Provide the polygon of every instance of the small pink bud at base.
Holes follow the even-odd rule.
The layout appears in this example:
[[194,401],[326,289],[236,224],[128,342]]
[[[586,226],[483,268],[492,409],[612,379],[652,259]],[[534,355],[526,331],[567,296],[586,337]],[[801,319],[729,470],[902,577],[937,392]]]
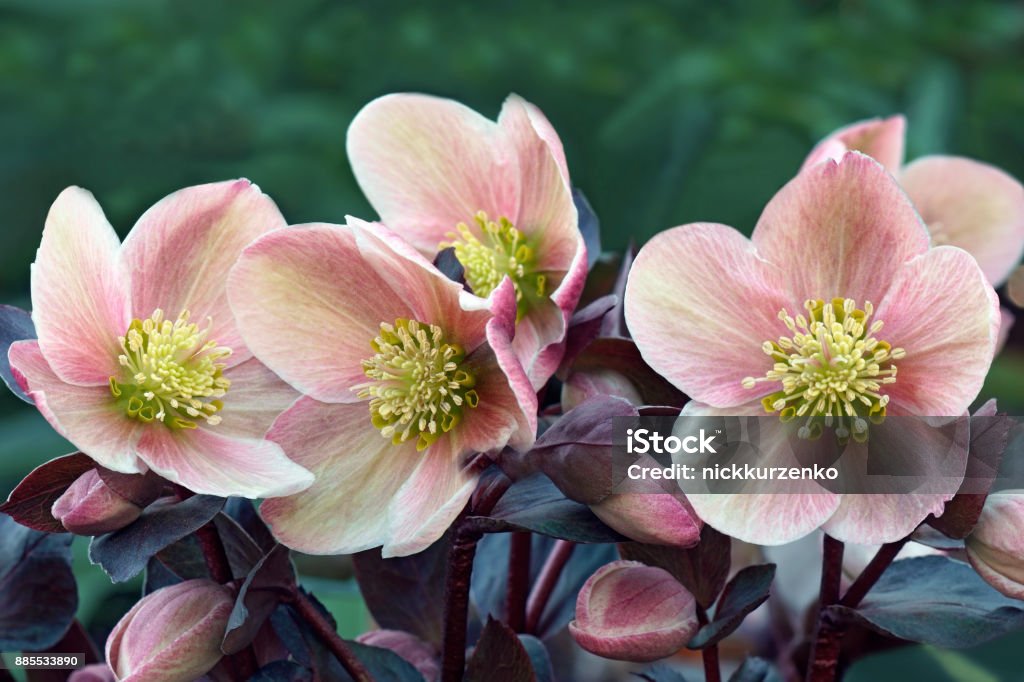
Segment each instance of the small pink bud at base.
[[976,526],[965,542],[968,559],[984,580],[1003,594],[1011,598],[1024,599],[1024,535],[1020,530],[1024,520],[1024,490],[1014,490],[992,494],[986,500],[980,517]]
[[573,371],[562,385],[561,400],[563,411],[568,411],[579,405],[588,399],[597,396],[612,396],[622,398],[634,405],[643,405],[644,401],[637,388],[626,376],[617,371],[605,369],[589,369],[580,371]]
[[687,644],[698,628],[694,596],[665,570],[633,561],[617,561],[601,567],[586,581],[577,598],[576,619],[569,624],[570,633],[579,645],[587,651],[606,658],[636,662],[650,662],[673,654]]
[[92,469],[81,475],[54,503],[51,510],[52,515],[62,523],[66,530],[77,535],[100,535],[118,530],[132,523],[140,516],[142,509],[119,495],[104,482],[96,470]]
[[440,677],[440,666],[437,653],[432,646],[410,633],[394,630],[381,629],[368,632],[358,636],[356,641],[362,644],[375,647],[389,649],[408,662],[420,672],[426,682],[436,682]]
[[107,660],[119,682],[186,682],[197,679],[213,668],[223,656],[220,648],[235,597],[229,588],[206,579],[194,579],[160,589],[144,597],[118,623],[107,640],[106,649]]
[[685,547],[691,547],[699,541],[702,523],[681,494],[677,496],[669,493],[621,493],[610,495],[600,502],[591,506],[591,510],[607,525],[628,538],[641,543]]
[[116,678],[109,666],[104,663],[88,665],[73,672],[67,682],[116,682]]

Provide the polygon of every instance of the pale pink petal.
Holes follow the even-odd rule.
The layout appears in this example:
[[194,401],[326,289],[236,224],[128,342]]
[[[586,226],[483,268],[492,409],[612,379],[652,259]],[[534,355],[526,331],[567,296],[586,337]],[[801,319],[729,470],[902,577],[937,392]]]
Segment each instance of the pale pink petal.
[[[803,492],[691,493],[683,485],[688,500],[696,513],[703,521],[717,530],[745,542],[763,545],[778,545],[794,541],[814,531],[830,518],[840,506],[842,496],[832,493],[809,480],[798,487]],[[786,449],[791,430],[771,427],[779,422],[761,419],[761,437],[758,445],[764,457],[757,465],[771,467],[783,462],[787,466],[796,459]],[[716,408],[691,401],[683,409],[681,417],[716,416],[764,416],[764,411],[759,402],[728,408]]]
[[264,363],[299,391],[328,402],[350,402],[358,400],[351,387],[367,380],[360,362],[373,354],[370,342],[380,333],[380,322],[394,323],[395,319],[414,317],[409,305],[398,297],[372,264],[363,259],[353,230],[342,226],[316,224],[282,229],[266,235],[247,248],[232,271],[228,283],[230,300],[241,332],[250,349]]
[[479,472],[465,468],[466,458],[453,451],[450,439],[442,438],[421,453],[418,465],[390,501],[387,512],[389,533],[387,542],[383,546],[382,553],[384,557],[405,556],[417,553],[427,548],[440,538],[463,509],[476,486]]
[[225,370],[224,376],[231,381],[231,386],[223,399],[224,407],[218,414],[223,419],[216,427],[216,432],[225,436],[262,439],[276,418],[299,398],[299,393],[258,360],[254,358]]
[[904,152],[906,120],[901,114],[884,119],[876,118],[851,124],[832,133],[816,146],[808,156],[803,165],[802,170],[829,159],[838,161],[846,151],[859,151],[875,159],[893,174],[897,173],[903,162]]
[[1005,281],[1024,253],[1024,186],[1010,175],[992,166],[965,158],[949,156],[928,156],[916,160],[901,171],[898,179],[929,228],[934,244],[947,244],[963,248],[977,259],[990,282],[997,286]]
[[565,334],[567,318],[566,312],[550,299],[538,302],[518,323],[512,343],[516,356],[530,380],[534,390],[539,390],[559,367],[564,350],[563,338]]
[[132,307],[135,318],[146,319],[158,308],[171,320],[187,309],[193,320],[204,327],[208,318],[212,319],[210,338],[234,351],[226,362],[237,365],[251,357],[236,328],[225,290],[228,274],[243,249],[259,236],[286,223],[273,201],[246,179],[189,187],[167,196],[143,214],[124,242],[123,262],[132,276]]
[[561,141],[552,124],[538,107],[516,95],[512,94],[506,100],[505,105],[514,104],[520,105],[525,109],[536,132],[548,145],[559,167],[566,184],[569,184],[569,174],[564,149]]
[[57,197],[48,214],[36,260],[32,267],[31,288],[33,307],[32,316],[42,350],[54,372],[64,381],[81,386],[107,385],[110,377],[120,373],[118,337],[124,334],[131,320],[127,274],[118,270],[119,240],[91,193],[77,187],[68,187]]
[[946,501],[953,496],[954,491],[947,495],[902,494],[843,494],[839,506],[834,515],[822,526],[826,533],[841,541],[860,544],[875,544],[892,542],[904,538],[920,525],[929,514],[941,515]]
[[278,443],[254,438],[237,438],[217,433],[216,426],[174,430],[159,424],[153,424],[144,430],[136,446],[137,455],[152,469],[165,478],[200,494],[254,498],[271,497],[294,494],[308,487],[314,481],[311,473],[288,458]]
[[474,215],[482,209],[494,220],[502,216],[511,218],[518,213],[518,169],[516,160],[495,123],[456,101],[417,94],[393,94],[376,99],[365,106],[352,121],[347,134],[347,152],[356,179],[383,222],[400,233],[426,254],[433,255],[459,223],[472,224]]
[[510,341],[514,321],[515,299],[511,281],[507,279],[492,294],[490,301],[495,315],[488,323],[486,329],[488,344],[467,358],[469,368],[477,380],[476,390],[480,398],[477,408],[463,411],[464,420],[453,434],[459,454],[490,451],[509,445],[522,451],[532,445],[536,434],[537,396],[516,355]]
[[289,497],[269,500],[261,504],[260,511],[279,541],[292,548],[311,554],[348,554],[383,545],[390,537],[386,506],[422,460],[423,453],[416,451],[415,440],[395,446],[371,424],[368,404],[328,404],[304,396],[278,418],[267,437],[281,445],[291,458],[314,473],[316,480],[307,490]]
[[800,306],[807,299],[853,298],[860,306],[866,299],[876,305],[888,289],[889,282],[903,263],[929,248],[928,232],[897,182],[875,161],[858,153],[849,153],[838,163],[830,161],[805,170],[779,191],[767,205],[756,226],[752,239],[762,257],[785,271],[791,295]]
[[15,342],[9,349],[9,359],[14,375],[22,389],[32,398],[40,412],[57,432],[98,463],[107,468],[124,473],[140,473],[146,470],[133,453],[133,445],[138,436],[140,423],[129,418],[116,407],[108,385],[84,387],[63,382],[53,371],[43,356],[39,344],[33,340]]
[[783,293],[781,271],[761,259],[749,240],[731,228],[721,225],[698,223],[671,229],[655,236],[639,252],[631,270],[625,293],[625,319],[645,361],[682,391],[697,400],[724,407],[743,404],[770,391],[763,382],[760,390],[743,388],[741,381],[747,376],[762,377],[772,366],[771,359],[762,352],[762,343],[776,340],[786,329],[776,316],[780,309],[794,305]]
[[974,259],[962,249],[943,245],[908,263],[898,271],[889,291],[875,313],[875,318],[885,324],[876,337],[906,351],[906,357],[895,361],[898,371],[895,383],[884,387],[890,398],[888,413],[924,416],[956,416],[962,414],[978,394],[992,361],[1000,323],[998,299]]
[[623,535],[635,541],[651,544],[690,547],[696,545],[700,538],[702,523],[681,493],[677,495],[649,493],[622,493],[610,495],[597,504],[590,506],[593,513],[606,524]]

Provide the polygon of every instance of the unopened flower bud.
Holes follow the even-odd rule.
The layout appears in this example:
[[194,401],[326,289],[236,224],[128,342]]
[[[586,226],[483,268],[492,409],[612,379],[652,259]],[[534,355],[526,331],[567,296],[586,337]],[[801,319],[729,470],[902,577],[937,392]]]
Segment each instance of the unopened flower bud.
[[572,636],[581,647],[590,652],[606,658],[638,662],[654,661],[671,655],[687,644],[698,628],[694,596],[665,570],[633,561],[616,561],[600,568],[586,581],[577,598],[576,619],[568,625]]
[[699,541],[702,524],[682,494],[660,493],[622,493],[610,495],[599,503],[591,505],[591,509],[597,517],[613,529],[632,540],[643,543],[684,547],[691,547]]
[[103,663],[99,663],[86,666],[73,672],[68,679],[68,682],[117,682],[113,672],[107,664]]
[[988,496],[976,526],[965,542],[968,559],[972,565],[987,582],[1006,596],[1024,600],[1024,534],[1020,533],[1024,521],[1024,490],[1011,490],[992,494]]
[[611,396],[621,398],[634,405],[643,405],[644,403],[639,391],[632,381],[623,374],[614,370],[604,369],[588,369],[573,372],[568,376],[562,387],[561,402],[564,411],[568,411],[579,405],[588,399],[597,396]]
[[62,523],[67,531],[80,535],[99,535],[121,529],[134,521],[140,516],[142,509],[130,501],[125,499],[106,484],[95,469],[91,469],[79,477],[54,503],[51,510],[52,515]]
[[229,588],[206,579],[194,579],[160,589],[144,597],[120,620],[107,640],[106,651],[107,660],[119,682],[188,682],[200,677],[213,668],[223,656],[220,647],[234,602],[233,594]]

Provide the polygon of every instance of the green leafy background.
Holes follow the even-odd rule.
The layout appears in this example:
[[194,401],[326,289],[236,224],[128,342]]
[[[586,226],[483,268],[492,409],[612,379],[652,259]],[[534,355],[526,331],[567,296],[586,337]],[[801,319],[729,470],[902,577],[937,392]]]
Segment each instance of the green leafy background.
[[[1024,8],[1019,3],[862,0],[855,2],[614,2],[549,3],[533,0],[448,3],[301,0],[218,3],[207,0],[0,0],[0,301],[28,307],[29,268],[48,206],[63,187],[76,183],[93,191],[122,236],[146,207],[180,186],[246,175],[276,199],[289,221],[341,221],[346,214],[373,217],[347,166],[343,144],[346,126],[360,106],[383,92],[415,90],[455,97],[491,116],[512,90],[541,106],[564,139],[574,183],[586,192],[602,221],[606,248],[619,249],[669,226],[699,220],[727,223],[749,232],[765,202],[794,172],[811,145],[830,130],[859,118],[902,112],[909,116],[908,157],[946,151],[986,160],[1024,178]],[[0,397],[0,491],[7,491],[36,463],[69,450],[34,411],[7,395]],[[998,643],[966,657],[928,649],[900,653],[856,679],[904,679],[892,665],[928,671],[928,680],[1000,679],[1015,645]],[[84,620],[99,631],[135,598],[130,590],[111,588],[78,551]],[[1019,329],[994,368],[982,397],[997,396],[1004,410],[1024,410],[1024,331]],[[362,628],[366,614],[350,585],[325,582],[318,586],[350,635]]]

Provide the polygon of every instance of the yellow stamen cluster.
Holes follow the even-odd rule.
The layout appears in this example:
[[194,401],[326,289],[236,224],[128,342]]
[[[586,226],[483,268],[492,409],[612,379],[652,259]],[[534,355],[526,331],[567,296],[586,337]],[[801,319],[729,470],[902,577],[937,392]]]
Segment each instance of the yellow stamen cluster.
[[174,322],[165,318],[162,310],[158,309],[145,321],[133,320],[124,337],[118,337],[122,352],[118,358],[124,372],[122,377],[110,376],[110,390],[117,402],[129,417],[145,422],[159,421],[173,428],[194,429],[200,419],[213,426],[222,420],[217,414],[223,407],[222,398],[230,386],[230,381],[221,375],[226,366],[218,361],[230,355],[232,350],[207,339],[212,321],[202,330],[195,324],[189,322],[189,311],[183,311]]
[[841,440],[853,436],[857,441],[866,439],[868,420],[879,421],[884,418],[890,397],[881,393],[882,386],[896,382],[897,368],[892,362],[905,357],[905,351],[875,337],[883,327],[882,321],[869,322],[875,308],[867,301],[861,310],[853,299],[834,298],[828,303],[821,300],[807,300],[804,305],[808,315],[799,314],[794,318],[784,309],[777,315],[792,335],[774,342],[766,341],[761,349],[776,362],[764,377],[743,379],[742,385],[750,390],[761,382],[780,382],[783,388],[761,399],[768,413],[778,412],[783,422],[806,417],[807,421],[798,431],[802,438],[814,438],[820,435],[823,426],[836,426],[836,434]]
[[464,407],[475,408],[479,402],[474,375],[462,367],[466,352],[457,344],[447,343],[441,327],[399,317],[394,324],[380,323],[380,334],[370,343],[375,354],[361,363],[370,381],[355,387],[359,398],[369,398],[372,423],[396,445],[416,437],[417,450],[424,450],[442,435],[451,431],[462,420]]
[[458,223],[455,232],[447,233],[450,241],[441,243],[440,248],[454,247],[457,260],[464,266],[466,281],[475,295],[486,297],[498,286],[506,275],[510,277],[515,287],[518,306],[518,317],[522,316],[532,303],[547,295],[547,278],[545,274],[535,272],[536,254],[523,235],[507,218],[502,217],[496,222],[490,220],[485,212],[481,211],[474,216],[476,232],[464,223]]

